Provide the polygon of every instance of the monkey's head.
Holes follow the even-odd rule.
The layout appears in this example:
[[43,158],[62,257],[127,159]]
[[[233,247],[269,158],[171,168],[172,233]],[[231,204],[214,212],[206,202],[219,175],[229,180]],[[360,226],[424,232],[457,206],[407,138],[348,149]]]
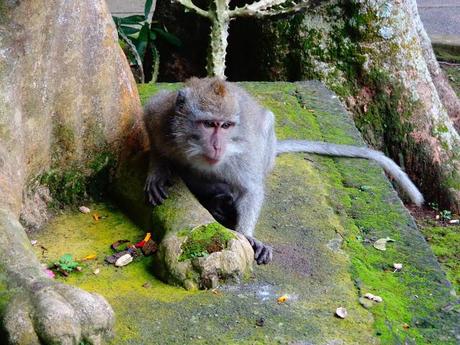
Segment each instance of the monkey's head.
[[192,78],[186,84],[184,88],[178,91],[176,99],[175,114],[172,124],[172,130],[173,136],[184,157],[190,164],[206,169],[212,169],[218,166],[229,156],[237,152],[232,139],[240,120],[237,96],[232,90],[232,86],[224,81],[216,78],[210,78],[202,79]]

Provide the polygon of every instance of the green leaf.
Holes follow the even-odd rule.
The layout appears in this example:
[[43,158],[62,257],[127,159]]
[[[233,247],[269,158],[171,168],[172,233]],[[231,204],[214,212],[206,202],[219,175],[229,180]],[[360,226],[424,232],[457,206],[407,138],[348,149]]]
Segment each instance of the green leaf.
[[120,24],[138,24],[140,25],[145,22],[145,19],[143,15],[131,15],[133,16],[123,17],[117,17]]
[[182,43],[178,37],[162,29],[158,28],[152,28],[152,31],[156,32],[158,35],[160,37],[172,45],[179,47],[183,44]]
[[128,36],[128,35],[132,35],[138,33],[139,33],[140,29],[138,28],[133,27],[124,25],[121,25],[119,29],[123,31],[124,34]]
[[141,30],[140,30],[138,38],[134,41],[133,41],[136,47],[136,49],[138,53],[143,60],[144,57],[146,48],[149,41],[150,31],[148,23],[145,23]]
[[147,20],[153,3],[153,0],[146,0],[144,8],[144,12],[145,20]]

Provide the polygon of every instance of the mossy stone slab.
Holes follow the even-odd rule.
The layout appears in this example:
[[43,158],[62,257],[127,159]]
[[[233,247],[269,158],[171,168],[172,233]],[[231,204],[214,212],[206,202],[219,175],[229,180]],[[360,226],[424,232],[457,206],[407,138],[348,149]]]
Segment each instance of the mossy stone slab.
[[[158,282],[151,273],[151,259],[145,258],[119,269],[94,262],[81,272],[70,276],[68,282],[101,294],[112,304],[117,316],[115,344],[372,344],[456,344],[460,340],[458,301],[451,293],[451,287],[427,244],[381,169],[374,163],[357,159],[338,159],[300,153],[280,156],[267,184],[267,198],[256,232],[258,238],[274,246],[274,261],[271,265],[255,267],[253,276],[242,284],[224,286],[214,291],[190,292]],[[351,119],[336,97],[318,82],[298,83],[241,83],[245,88],[276,114],[278,138],[300,138],[361,145],[363,142]],[[47,249],[45,262],[69,252],[79,257],[95,252],[103,258],[110,243],[121,238],[140,239],[148,229],[137,228],[117,210],[96,204],[96,211],[109,216],[95,223],[89,215],[67,214],[57,218],[37,239]],[[144,101],[158,89],[177,88],[177,83],[140,86],[141,97]],[[367,291],[382,297],[384,301],[366,309],[358,301]],[[397,241],[387,244],[387,251],[379,251],[372,246],[373,241],[388,236]],[[342,320],[334,316],[337,306],[348,309],[348,317]],[[391,269],[394,262],[403,263],[403,268],[399,273]],[[101,274],[92,274],[93,265],[101,265]],[[278,304],[277,297],[288,295],[287,302]]]

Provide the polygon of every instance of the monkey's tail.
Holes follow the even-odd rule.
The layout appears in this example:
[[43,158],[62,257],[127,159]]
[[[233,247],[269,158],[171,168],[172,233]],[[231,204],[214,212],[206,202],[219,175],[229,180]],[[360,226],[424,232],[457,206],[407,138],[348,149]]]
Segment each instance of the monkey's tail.
[[376,161],[387,173],[391,175],[404,190],[416,205],[421,206],[424,202],[423,196],[404,171],[391,159],[385,156],[382,152],[363,147],[336,144],[321,142],[301,140],[285,140],[277,142],[277,155],[282,153],[293,152],[298,152],[313,153],[323,155],[343,157],[362,158]]

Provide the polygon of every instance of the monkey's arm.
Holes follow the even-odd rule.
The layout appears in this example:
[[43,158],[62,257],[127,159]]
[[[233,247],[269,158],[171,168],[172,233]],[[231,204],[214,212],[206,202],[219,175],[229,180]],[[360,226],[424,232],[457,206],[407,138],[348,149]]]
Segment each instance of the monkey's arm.
[[393,177],[416,205],[421,206],[424,202],[423,196],[404,171],[392,160],[384,155],[382,152],[370,149],[366,147],[361,147],[349,145],[344,145],[321,142],[301,140],[284,140],[277,142],[277,146],[276,153],[279,154],[289,152],[297,152],[314,153],[324,155],[343,157],[360,158],[368,159],[376,161],[385,171]]
[[250,243],[254,250],[254,255],[255,259],[258,264],[268,264],[272,259],[273,248],[252,237],[259,215],[264,197],[263,185],[259,183],[254,185],[250,188],[246,189],[239,198],[237,205],[237,210],[238,218],[236,228],[238,232],[243,233]]
[[154,149],[151,148],[148,174],[146,180],[144,188],[145,197],[147,202],[155,206],[162,204],[167,197],[167,189],[171,183],[172,172],[169,163],[165,160],[160,157],[158,153],[156,153]]

